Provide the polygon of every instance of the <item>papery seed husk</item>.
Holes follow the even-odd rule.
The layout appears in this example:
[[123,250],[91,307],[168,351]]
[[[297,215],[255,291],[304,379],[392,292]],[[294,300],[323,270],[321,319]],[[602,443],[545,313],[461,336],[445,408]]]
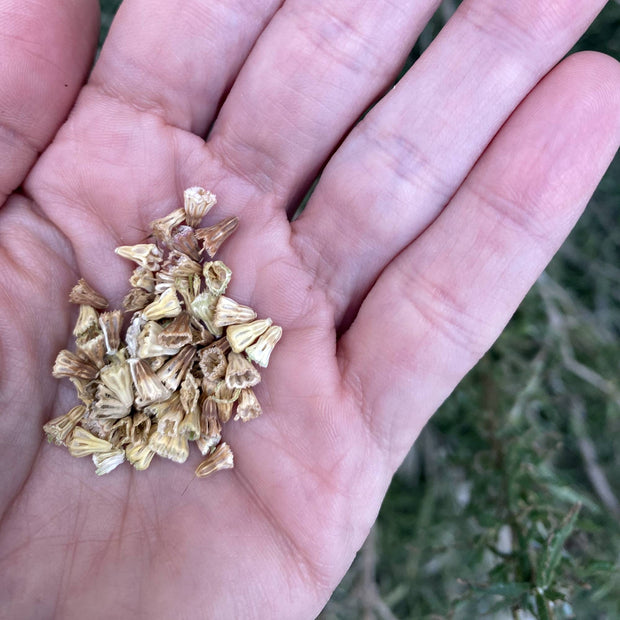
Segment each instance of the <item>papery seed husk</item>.
[[220,470],[233,468],[234,464],[234,460],[232,451],[226,442],[221,442],[216,448],[213,453],[208,456],[204,461],[199,464],[195,471],[196,477],[204,477],[216,471]]
[[183,380],[194,359],[196,352],[196,348],[191,345],[186,345],[174,356],[167,361],[157,373],[158,376],[164,385],[172,391],[175,391]]
[[162,356],[175,355],[181,347],[179,346],[166,346],[161,343],[160,336],[163,329],[162,325],[154,321],[148,321],[144,326],[137,339],[137,356],[141,359]]
[[87,283],[85,279],[81,278],[71,291],[69,297],[69,301],[72,303],[82,305],[89,305],[98,309],[103,309],[108,306],[108,302],[106,298],[93,289],[91,285]]
[[213,324],[218,327],[224,327],[229,325],[246,323],[256,318],[256,313],[251,307],[245,306],[224,295],[220,295],[213,312]]
[[122,313],[119,309],[114,311],[102,313],[99,317],[99,323],[105,339],[107,354],[112,355],[117,352],[120,345],[120,333],[122,321]]
[[118,360],[101,369],[100,376],[101,382],[118,398],[121,403],[127,407],[131,407],[134,400],[134,394],[131,373],[128,363],[124,360]]
[[68,377],[77,377],[90,380],[95,378],[98,373],[98,369],[89,359],[77,355],[67,350],[61,350],[55,361],[52,373],[55,378]]
[[96,390],[96,381],[77,377],[69,377],[69,379],[73,384],[76,390],[76,393],[79,400],[86,405],[88,405],[92,403],[94,399]]
[[240,389],[230,389],[224,381],[220,381],[216,388],[213,396],[210,396],[217,405],[218,407],[218,416],[221,422],[224,423],[228,422],[232,414],[234,405],[240,394]]
[[137,244],[128,246],[120,246],[114,249],[116,254],[122,257],[133,261],[142,267],[151,271],[155,271],[159,269],[163,256],[162,251],[154,244]]
[[104,419],[117,419],[122,418],[128,415],[132,405],[128,406],[121,402],[113,392],[105,385],[102,383],[98,386],[96,398],[92,405],[92,412],[97,418]]
[[169,245],[174,229],[178,226],[180,226],[185,219],[185,212],[183,208],[178,208],[162,218],[157,219],[150,222],[150,227],[154,237],[161,243],[165,245]]
[[121,464],[125,459],[125,452],[121,449],[114,449],[107,452],[93,454],[92,459],[96,467],[96,475],[102,475],[107,474]]
[[200,394],[198,383],[191,373],[187,373],[180,390],[180,396],[185,415],[179,427],[179,433],[186,436],[191,440],[197,439],[200,435],[200,410],[198,406],[198,401]]
[[207,454],[221,441],[221,424],[219,420],[217,403],[210,398],[204,398],[201,409],[200,426],[201,431],[200,436],[196,441],[197,446],[203,455]]
[[86,406],[80,405],[73,408],[65,414],[52,419],[45,424],[43,428],[49,442],[58,445],[65,445],[65,440],[77,424],[83,417],[86,411]]
[[259,336],[263,334],[272,324],[272,320],[269,318],[265,319],[260,319],[246,324],[229,326],[226,331],[226,337],[230,345],[233,352],[240,353],[257,340]]
[[201,278],[197,275],[192,275],[187,278],[177,278],[174,283],[178,293],[182,298],[185,308],[189,310],[193,302],[200,293],[201,289]]
[[130,435],[131,442],[134,443],[141,441],[146,443],[150,434],[152,423],[151,418],[142,411],[135,414],[132,418],[132,423]]
[[152,403],[164,401],[169,398],[171,394],[169,389],[164,386],[156,374],[144,360],[134,358],[130,358],[128,361],[136,394],[135,404],[139,407],[143,407]]
[[216,205],[217,201],[215,194],[200,187],[192,187],[184,190],[184,208],[188,225],[193,227],[197,227],[204,216]]
[[245,389],[242,389],[237,404],[236,414],[233,420],[242,420],[240,421],[245,422],[258,417],[262,414],[262,409],[258,400],[254,392],[250,387]]
[[176,317],[165,327],[161,331],[158,338],[160,343],[164,346],[179,347],[192,343],[194,336],[191,329],[191,316],[186,312],[182,312]]
[[177,296],[175,287],[173,286],[167,289],[142,311],[141,314],[146,320],[159,320],[163,318],[171,318],[176,316],[181,313],[182,309]]
[[199,262],[201,249],[195,236],[194,230],[191,226],[179,225],[175,231],[169,243],[172,248],[187,255],[193,260]]
[[132,288],[122,301],[122,305],[125,312],[133,312],[141,310],[154,300],[154,294],[149,292],[142,288]]
[[226,218],[215,225],[207,228],[203,228],[196,230],[196,236],[198,240],[202,242],[204,248],[208,255],[213,258],[225,240],[237,229],[239,221],[237,216]]
[[244,355],[232,352],[228,356],[228,361],[225,378],[226,385],[233,390],[237,388],[240,389],[249,388],[258,384],[261,380],[260,373]]
[[78,339],[82,338],[88,340],[95,336],[100,331],[98,321],[98,311],[92,306],[81,303],[79,310],[79,314],[72,334]]
[[141,313],[135,313],[131,319],[125,335],[125,342],[127,346],[127,351],[130,357],[137,357],[138,353],[138,339],[143,327],[146,322]]
[[281,338],[282,334],[282,328],[278,326],[273,325],[266,330],[258,339],[255,343],[249,346],[245,349],[245,353],[250,360],[262,367],[267,367],[269,362],[270,356],[275,346]]
[[202,293],[195,298],[191,304],[191,311],[194,316],[204,322],[208,329],[215,337],[219,338],[223,333],[223,329],[213,324],[213,313],[217,303],[218,297],[210,293]]
[[80,357],[84,356],[99,369],[103,367],[105,363],[106,348],[105,344],[104,335],[100,333],[96,336],[88,340],[80,342],[77,348]]
[[114,424],[107,439],[116,449],[132,442],[131,435],[133,423],[132,415],[128,415],[117,420]]
[[186,278],[192,275],[201,275],[203,270],[202,265],[188,256],[173,249],[169,254],[162,268],[167,271],[175,277],[182,278]]
[[225,292],[232,275],[231,270],[221,261],[206,262],[203,268],[203,274],[207,288],[213,295],[221,295]]
[[159,419],[166,413],[177,410],[179,411],[179,419],[182,419],[184,412],[180,400],[180,396],[178,391],[175,391],[167,400],[156,403],[153,403],[144,407],[143,411],[150,416]]
[[150,293],[154,293],[155,281],[155,275],[151,270],[141,266],[138,266],[133,272],[129,280],[130,284],[135,288],[140,288]]
[[201,321],[194,317],[191,317],[191,327],[193,339],[192,341],[194,345],[202,347],[207,346],[214,342],[215,337],[206,327]]
[[137,443],[128,445],[125,449],[126,460],[137,470],[141,471],[148,468],[155,454],[146,443]]
[[219,381],[225,377],[227,362],[227,358],[218,346],[209,346],[200,350],[199,355],[200,360],[199,363],[201,369],[204,377],[214,381]]
[[70,437],[67,441],[67,446],[71,455],[79,458],[97,453],[107,452],[113,449],[112,443],[97,437],[80,426],[76,426],[73,430]]
[[165,436],[158,433],[155,433],[150,436],[148,447],[161,457],[166,458],[178,463],[184,463],[187,459],[189,455],[189,447],[188,438],[180,435],[172,436]]

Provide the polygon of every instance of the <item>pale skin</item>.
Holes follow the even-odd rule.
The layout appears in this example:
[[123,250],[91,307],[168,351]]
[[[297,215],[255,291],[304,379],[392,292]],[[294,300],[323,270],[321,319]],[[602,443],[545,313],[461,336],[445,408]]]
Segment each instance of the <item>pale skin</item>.
[[[616,151],[620,140],[620,68],[613,59],[594,53],[578,54],[557,64],[605,4],[600,0],[467,1],[407,76],[351,131],[355,119],[386,90],[437,3],[431,0],[389,1],[264,0],[125,0],[98,63],[86,83],[98,32],[98,3],[91,0],[5,0],[0,3],[0,106],[3,208],[0,212],[0,390],[3,406],[0,415],[0,609],[10,618],[202,617],[233,618],[312,618],[321,610],[367,536],[393,474],[429,417],[492,343],[576,221]],[[219,216],[238,215],[242,224],[220,255],[234,272],[230,295],[285,328],[258,392],[266,413],[258,421],[229,424],[225,436],[235,452],[235,469],[193,482],[183,494],[200,456],[195,452],[184,466],[158,459],[145,473],[126,465],[103,477],[96,477],[90,459],[76,459],[44,441],[41,424],[77,404],[71,386],[49,375],[57,351],[68,346],[76,309],[65,302],[71,286],[82,275],[117,307],[127,288],[128,264],[113,254],[114,246],[144,241],[148,222],[177,207],[184,187],[201,184],[217,194]],[[304,214],[291,225],[287,216],[323,165],[327,166]]]

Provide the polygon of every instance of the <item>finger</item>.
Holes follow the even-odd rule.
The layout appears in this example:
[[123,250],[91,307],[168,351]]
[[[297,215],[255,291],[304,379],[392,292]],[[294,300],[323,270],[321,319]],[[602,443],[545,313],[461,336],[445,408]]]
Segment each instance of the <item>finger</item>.
[[427,51],[385,100],[375,107],[347,140],[325,170],[304,214],[294,226],[296,244],[310,269],[316,273],[317,285],[331,292],[337,321],[349,324],[365,294],[387,263],[435,219],[508,116],[553,64],[566,53],[605,2],[601,0],[563,0],[551,3],[534,0],[507,3],[488,0],[469,0],[463,4]]
[[[341,341],[340,355],[347,360],[345,380],[356,390],[374,436],[389,453],[395,467],[428,418],[499,335],[507,321],[575,223],[620,144],[620,65],[609,58],[592,52],[569,57],[540,84],[511,117],[437,221],[391,263],[364,301],[356,320]],[[385,389],[388,376],[390,389]]]
[[335,3],[327,0],[288,0],[258,41],[224,105],[211,134],[211,149],[235,172],[257,184],[266,192],[293,203],[315,176],[319,168],[344,134],[373,100],[392,82],[423,27],[439,0],[408,0],[404,2],[353,0]]
[[0,204],[4,203],[7,196],[19,186],[38,155],[48,144],[67,115],[82,85],[93,58],[98,35],[98,3],[93,0],[78,2],[71,0],[50,0],[43,2],[32,0],[1,0],[0,5],[0,116],[0,158],[3,163],[0,173]]
[[0,358],[0,390],[3,405],[0,419],[0,517],[30,473],[43,437],[41,425],[50,415],[58,389],[58,383],[50,373],[55,353],[66,344],[62,342],[69,327],[69,314],[64,293],[76,277],[71,250],[66,241],[54,226],[25,197],[13,195],[0,214]]
[[256,39],[280,4],[282,0],[256,0],[250,3],[239,0],[124,0],[113,23],[90,81],[100,95],[122,101],[131,106],[160,116],[165,122],[201,135],[206,132],[223,94],[227,90]]

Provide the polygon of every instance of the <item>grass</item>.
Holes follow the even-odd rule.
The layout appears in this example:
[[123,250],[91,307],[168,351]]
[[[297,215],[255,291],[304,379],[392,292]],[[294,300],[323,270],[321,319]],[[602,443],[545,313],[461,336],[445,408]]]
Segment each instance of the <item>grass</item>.
[[[370,537],[322,613],[323,620],[368,618],[393,619],[467,619],[484,617],[502,619],[611,619],[620,617],[620,460],[613,445],[620,436],[620,386],[617,379],[620,348],[620,161],[617,157],[576,229],[521,306],[498,342],[459,386],[424,431],[394,479]],[[574,49],[596,49],[620,58],[620,3],[611,1]],[[454,3],[445,1],[412,53],[409,65],[433,38],[452,11]],[[102,40],[120,2],[102,0]]]

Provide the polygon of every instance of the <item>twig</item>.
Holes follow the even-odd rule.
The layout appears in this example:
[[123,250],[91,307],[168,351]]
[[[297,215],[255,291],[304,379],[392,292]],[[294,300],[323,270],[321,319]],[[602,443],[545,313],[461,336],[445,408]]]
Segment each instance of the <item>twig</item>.
[[565,316],[557,309],[547,284],[552,280],[547,276],[540,278],[538,285],[538,290],[541,296],[551,329],[558,336],[563,365],[569,371],[610,397],[620,407],[620,391],[613,381],[606,379],[591,368],[583,364],[575,359],[574,352],[567,332]]
[[599,498],[608,511],[616,517],[620,517],[620,502],[615,495],[607,478],[597,459],[596,449],[586,430],[585,417],[585,408],[580,399],[572,399],[570,407],[572,425],[578,441],[578,448],[584,463],[586,474]]
[[368,536],[360,552],[361,566],[361,599],[363,612],[362,617],[365,620],[373,620],[377,617],[383,620],[397,620],[389,607],[381,598],[376,581],[376,573],[377,555],[376,551],[377,537],[377,524],[375,523]]

